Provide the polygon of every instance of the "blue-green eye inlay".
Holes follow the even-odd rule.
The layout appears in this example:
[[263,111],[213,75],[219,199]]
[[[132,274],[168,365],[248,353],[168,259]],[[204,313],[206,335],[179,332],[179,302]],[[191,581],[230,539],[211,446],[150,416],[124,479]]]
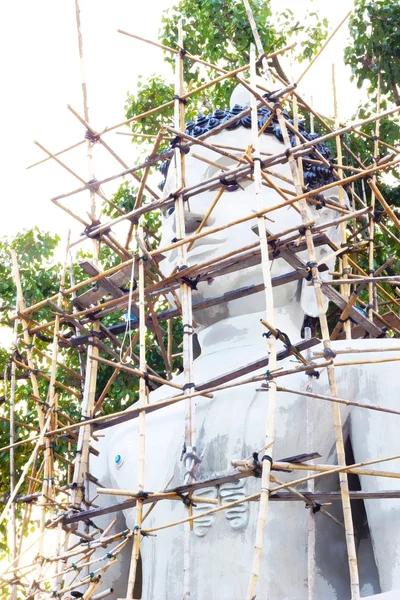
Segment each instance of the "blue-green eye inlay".
[[117,465],[121,463],[122,459],[121,454],[120,456],[119,454],[115,456],[115,462]]

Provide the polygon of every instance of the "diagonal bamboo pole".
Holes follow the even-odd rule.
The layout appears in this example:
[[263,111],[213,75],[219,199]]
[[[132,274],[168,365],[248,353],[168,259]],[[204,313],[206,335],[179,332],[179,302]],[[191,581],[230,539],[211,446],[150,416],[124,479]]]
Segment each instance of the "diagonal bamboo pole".
[[302,73],[297,79],[297,85],[298,85],[322,53],[335,35],[342,26],[350,16],[352,11],[349,11],[327,39],[317,54],[310,62]]

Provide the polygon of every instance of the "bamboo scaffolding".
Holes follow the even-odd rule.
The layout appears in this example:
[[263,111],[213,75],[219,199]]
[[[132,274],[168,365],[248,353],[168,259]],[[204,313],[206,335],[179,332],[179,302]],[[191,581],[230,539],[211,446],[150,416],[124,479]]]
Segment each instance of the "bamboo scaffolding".
[[[126,219],[132,219],[152,210],[156,210],[162,207],[166,208],[175,201],[172,199],[166,199],[159,202],[154,202],[116,218],[104,224],[94,227],[89,236],[97,235]],[[361,172],[345,178],[340,182],[342,186],[380,171],[394,167],[400,162],[400,158],[391,160],[387,159],[376,166],[369,167]],[[189,188],[181,190],[185,201],[191,197],[208,190],[207,186],[212,187],[220,181],[218,175]],[[305,199],[318,205],[320,203],[312,198],[329,189],[336,188],[339,182],[335,181],[308,192],[300,193],[294,198],[287,202],[292,203]],[[239,181],[250,174],[252,170],[251,166],[245,166],[225,172],[226,177],[234,177]],[[276,164],[286,162],[287,158],[284,152],[264,160],[261,164],[263,168]],[[305,143],[295,149],[291,150],[290,154],[299,153],[305,153],[312,144],[311,142]],[[328,138],[346,133],[343,129],[319,139],[324,142]],[[340,212],[346,212],[331,201],[327,201],[327,204]],[[88,188],[84,187],[74,191],[70,194],[80,192]],[[127,173],[123,172],[115,177],[121,177]],[[103,183],[109,181],[110,177],[100,182]],[[312,143],[317,144],[319,140],[316,140]],[[400,110],[399,106],[394,112]],[[54,201],[59,197],[51,199]],[[378,118],[386,115],[382,114]],[[265,212],[270,212],[270,208]],[[363,122],[360,126],[367,123]],[[236,116],[233,120],[237,120]]]
[[[175,97],[169,101],[97,133],[89,121],[79,3],[75,2],[83,102],[83,118],[74,108],[67,107],[87,130],[88,183],[57,156],[81,145],[83,141],[54,154],[37,144],[48,156],[36,165],[52,159],[80,181],[82,187],[55,197],[51,200],[86,228],[84,233],[73,245],[91,237],[95,265],[105,244],[121,263],[76,284],[72,277],[70,287],[39,303],[26,308],[15,254],[13,260],[18,297],[14,326],[23,325],[17,340],[26,352],[26,361],[16,354],[10,371],[14,388],[17,366],[31,379],[40,428],[27,424],[29,438],[15,441],[16,407],[1,421],[10,422],[10,444],[0,450],[11,455],[23,444],[33,444],[33,451],[16,486],[14,478],[2,517],[15,513],[16,502],[27,502],[21,532],[26,528],[34,501],[41,507],[41,528],[36,547],[43,548],[48,530],[59,532],[51,557],[39,550],[39,559],[28,565],[23,564],[22,540],[2,578],[3,586],[10,586],[15,600],[18,588],[28,598],[37,600],[83,588],[84,599],[109,597],[113,590],[99,591],[101,577],[114,561],[114,556],[103,565],[104,557],[93,558],[94,549],[116,542],[118,553],[132,537],[133,545],[126,597],[133,597],[142,536],[184,524],[183,570],[183,597],[188,600],[191,592],[191,533],[195,519],[252,501],[259,502],[255,550],[247,598],[255,598],[263,551],[263,539],[269,501],[300,501],[313,508],[321,501],[342,501],[353,600],[360,598],[350,500],[400,498],[400,491],[348,492],[347,473],[397,479],[400,474],[364,467],[400,457],[378,458],[368,462],[346,466],[339,405],[399,416],[399,409],[337,397],[335,368],[399,362],[397,345],[341,349],[337,355],[370,353],[369,357],[339,360],[330,353],[331,342],[344,327],[347,340],[353,335],[349,317],[364,324],[369,335],[384,334],[383,325],[398,336],[399,278],[383,271],[393,263],[393,257],[379,266],[376,262],[378,248],[373,240],[377,228],[374,210],[377,200],[383,208],[385,222],[378,225],[396,244],[400,241],[389,227],[400,229],[400,220],[377,187],[377,175],[399,165],[399,150],[378,139],[380,119],[395,114],[400,107],[381,112],[379,92],[376,115],[344,126],[338,118],[335,80],[333,73],[334,119],[315,112],[293,87],[273,72],[272,77],[284,85],[275,94],[257,80],[254,46],[249,63],[229,72],[185,51],[180,24],[176,50],[126,32],[120,32],[175,55]],[[253,386],[258,382],[268,404],[265,445],[273,456],[275,396],[278,392],[304,398],[307,421],[307,452],[312,452],[312,409],[315,399],[332,403],[338,466],[307,462],[262,460],[261,492],[219,507],[217,500],[196,496],[196,490],[224,482],[224,473],[209,480],[195,481],[196,455],[195,403],[197,399],[239,386]],[[267,311],[262,324],[270,332],[267,357],[200,383],[193,381],[193,312],[259,293],[265,295]],[[178,402],[186,403],[183,485],[143,495],[145,476],[145,425],[147,413],[168,408]],[[90,473],[91,437],[102,436],[101,430],[138,418],[139,441],[137,490],[105,489]],[[273,287],[310,276],[316,293],[324,352],[309,350],[317,342],[308,331],[305,342],[277,352],[276,343],[282,336],[273,323]],[[236,80],[250,92],[251,106],[197,138],[185,133],[184,101],[225,80]],[[193,157],[220,169],[229,180],[254,182],[257,211],[215,227],[204,226],[225,189],[217,175],[193,184],[185,181],[185,155],[189,151]],[[147,160],[130,168],[102,137],[124,125],[140,121],[167,107],[174,108],[174,126],[164,125],[152,135],[125,134],[155,140]],[[196,240],[247,222],[251,227],[259,240],[215,259],[188,266],[187,255]],[[128,250],[133,236],[138,240],[139,290],[97,297],[94,303],[69,310],[69,301],[80,289],[98,283],[102,292],[111,277],[130,265],[133,273],[136,259]],[[188,277],[202,282],[262,263],[263,282],[192,302]],[[172,322],[173,318],[183,318],[183,387],[156,374],[147,364],[145,354],[146,327],[151,330],[160,348],[168,378],[172,376],[173,347]],[[211,510],[193,515],[190,507],[184,519],[144,529],[143,521],[160,500],[182,501],[178,493],[185,493],[195,501],[215,505]],[[139,403],[128,410],[98,415],[104,401],[121,371],[135,378],[139,388]],[[138,329],[132,343],[139,339],[138,369],[124,362],[131,354],[119,337],[125,326],[109,327],[107,317],[137,303],[140,318],[130,320],[124,329]],[[146,214],[174,206],[177,241],[160,248],[159,239],[142,223]],[[127,213],[103,194],[99,186],[129,175],[139,183],[134,208]],[[214,137],[250,113],[252,121],[252,149],[214,143]],[[102,534],[90,519],[135,507],[135,530],[108,536],[114,522]],[[126,170],[93,183],[92,144],[99,143]],[[217,196],[196,232],[188,235],[184,228],[192,197],[215,190]],[[175,171],[175,189],[171,195],[161,197],[148,183],[153,167],[169,158]],[[187,61],[216,71],[219,76],[188,92],[183,89],[183,65]],[[271,235],[264,225],[277,211],[291,207],[301,214],[302,225]],[[330,168],[336,181],[311,190],[304,186],[302,171],[303,156],[311,165]],[[284,138],[283,150],[272,155],[260,152],[259,138],[276,116]],[[76,422],[58,408],[57,387],[72,399],[80,399],[74,383],[83,382],[82,421]],[[321,208],[321,194],[338,187],[339,202],[329,199],[325,205],[336,212],[336,218],[317,226],[309,217],[308,204]],[[352,132],[374,143],[373,163],[365,165],[346,145],[342,136]],[[315,600],[315,515],[310,510],[308,540],[308,600]],[[298,105],[324,126],[328,132],[311,141],[299,131]],[[330,272],[331,280],[319,280],[315,250],[317,245],[331,246],[322,263],[339,255],[342,265]],[[87,343],[86,369],[79,374],[57,359],[60,348],[81,351]],[[97,493],[129,497],[125,501],[99,509],[85,494],[89,480],[99,486]],[[78,215],[61,201],[88,189],[90,200],[89,222]],[[269,75],[268,59],[292,48],[294,44],[265,57],[248,0],[243,0],[264,72]],[[321,297],[323,292],[340,306],[338,323],[330,335]],[[289,257],[287,274],[271,278],[270,263],[276,250]],[[338,474],[341,492],[314,491],[315,479]],[[177,251],[179,269],[164,277],[157,263],[170,251]],[[312,391],[312,370],[322,372],[328,370],[329,395]],[[236,460],[237,471],[226,476],[228,481],[254,476],[254,463]],[[306,476],[285,484],[270,472],[275,469],[306,471]],[[95,200],[97,195],[120,214],[102,223]],[[77,451],[74,463],[56,451],[53,441],[60,437]],[[112,374],[95,399],[98,364],[113,368]],[[331,140],[336,144],[337,159],[329,162],[315,146]],[[196,145],[232,161],[232,168],[195,153]],[[329,227],[340,227],[342,245],[355,240],[345,251],[326,237]],[[303,372],[309,383],[304,391],[289,386],[286,378]],[[161,401],[149,402],[149,385],[168,385]],[[347,14],[300,76],[300,82],[347,18]],[[372,200],[358,197],[353,184],[368,181]],[[272,188],[283,201],[263,207],[262,194]],[[57,464],[65,464],[67,485],[53,483]],[[48,305],[54,312],[53,320],[28,316]],[[265,105],[272,113],[259,130],[257,110]],[[52,335],[53,348],[51,354],[35,346],[37,338],[49,341]],[[39,395],[38,378],[49,381],[46,402]],[[282,105],[286,102],[292,107],[293,125],[283,118]],[[289,163],[292,179],[277,173],[276,167]],[[55,379],[58,366],[69,376],[68,385]],[[295,357],[295,365],[278,366],[285,353]],[[61,562],[78,555],[77,568],[61,566]],[[175,141],[167,152],[159,153],[159,144],[164,140]],[[368,310],[369,319],[357,320],[355,307]],[[375,123],[375,137],[362,132],[361,127]],[[162,321],[168,322],[168,344],[164,347]],[[172,293],[177,306],[159,307]],[[127,221],[123,240],[113,228]],[[66,573],[75,575],[71,583],[62,588],[62,578]],[[155,199],[143,205],[143,191],[148,190]],[[51,360],[50,376],[43,371],[43,361]],[[353,207],[344,206],[345,192],[350,193]],[[26,496],[17,496],[24,481],[28,482]],[[364,289],[368,287],[368,305],[359,298]],[[343,528],[343,524],[322,508],[321,512]],[[345,150],[357,166],[345,164]],[[391,152],[379,160],[380,146]],[[296,145],[291,147],[289,133],[295,137]],[[80,537],[89,545],[70,541]],[[143,515],[143,504],[150,504],[150,509]],[[268,363],[268,375],[259,373]],[[250,81],[242,75],[250,69]],[[367,273],[359,266],[368,262]],[[76,529],[81,520],[85,531]],[[104,351],[112,360],[99,356]],[[368,241],[361,239],[368,229]],[[354,234],[345,239],[351,227]]]

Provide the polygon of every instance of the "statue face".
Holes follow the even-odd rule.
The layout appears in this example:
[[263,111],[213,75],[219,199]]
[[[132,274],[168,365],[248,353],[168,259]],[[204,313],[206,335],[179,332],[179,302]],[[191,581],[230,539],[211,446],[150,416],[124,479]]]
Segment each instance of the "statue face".
[[[256,218],[196,240],[187,255],[186,264],[190,266],[209,261],[213,263],[226,254],[257,242],[258,234],[252,230],[256,225]],[[233,192],[227,187],[203,227],[204,232],[240,219],[257,211],[254,183],[244,178]],[[224,171],[238,166],[237,162],[200,146],[193,145],[185,161],[185,183],[187,187],[218,175],[223,177]],[[195,301],[212,297],[248,285],[262,283],[262,275],[260,266],[245,268],[239,267],[237,271],[198,284],[198,289],[192,294]],[[265,297],[263,292],[195,313],[196,321],[205,325],[222,318],[262,311],[265,307]],[[213,189],[190,198],[185,204],[185,227],[187,236],[195,233],[219,192],[219,184]],[[266,215],[272,220],[265,220],[266,228],[273,234],[301,225],[301,217],[290,204]],[[246,151],[251,142],[251,130],[242,127],[232,131],[225,131],[212,137],[209,141],[216,145],[235,147]],[[174,206],[170,206],[162,215],[163,231],[161,247],[167,246],[177,237]],[[298,283],[294,282],[274,288],[274,301],[277,308],[285,306],[295,299]],[[267,175],[279,187],[295,192],[288,163],[272,167],[271,170],[284,179],[271,175]],[[260,149],[263,155],[276,154],[284,150],[284,145],[272,135],[261,135],[260,140]],[[165,253],[165,259],[159,264],[164,276],[170,275],[178,265],[178,253],[176,248]],[[263,203],[265,208],[283,203],[283,198],[272,188],[263,186]],[[293,270],[283,259],[272,260],[272,277],[278,276]],[[310,209],[310,216],[320,221],[334,219],[337,212],[327,209],[318,210]],[[176,189],[173,160],[170,166],[164,191],[167,196]],[[240,158],[243,153],[237,150],[228,150]],[[336,195],[329,191],[331,197]]]

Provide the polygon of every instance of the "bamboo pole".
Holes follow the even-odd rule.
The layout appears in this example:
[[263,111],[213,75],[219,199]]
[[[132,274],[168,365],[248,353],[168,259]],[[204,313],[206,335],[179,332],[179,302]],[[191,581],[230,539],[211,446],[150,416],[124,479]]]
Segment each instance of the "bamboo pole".
[[[196,453],[195,405],[189,393],[194,386],[193,379],[193,326],[192,303],[192,288],[182,279],[180,285],[180,298],[182,310],[183,334],[183,359],[184,393],[188,395],[185,405],[184,445],[182,452],[182,474],[185,483],[189,483],[194,479],[198,461]],[[184,64],[182,51],[176,55],[175,64],[174,128],[180,132],[185,130],[185,105],[182,101],[184,94]],[[191,589],[191,526],[187,523],[184,528],[183,569],[183,600],[189,600]],[[185,207],[182,194],[178,193],[175,202],[175,219],[177,238],[186,238]],[[175,177],[175,188],[179,190],[185,187],[185,155],[181,148],[176,148],[174,155]],[[187,263],[187,248],[181,245],[178,249],[178,271]],[[183,37],[182,18],[178,23],[178,47],[183,48]],[[190,515],[192,510],[189,506],[187,509]]]
[[[30,379],[34,395],[39,398],[40,396],[38,384],[32,354],[32,340],[29,334],[29,320],[22,314],[26,308],[26,304],[24,299],[20,274],[16,252],[11,249],[11,256],[13,268],[13,272],[17,290],[17,301],[18,309],[17,318],[20,317],[23,330],[23,338],[27,347],[27,359],[30,370]],[[40,404],[37,404],[38,417],[40,430],[44,424],[44,412]]]
[[[375,222],[375,194],[373,188],[371,191],[371,205],[372,209],[369,215],[369,239],[368,262],[368,274],[373,276],[375,271],[374,248]],[[368,315],[370,320],[373,321],[373,308],[377,311],[377,304],[376,289],[371,281],[368,285]],[[374,147],[373,158],[375,164],[377,162],[379,153],[379,137],[380,121],[378,120],[375,124]],[[377,98],[377,112],[380,111],[381,77],[381,73],[379,70],[378,75]],[[372,175],[372,181],[376,184],[376,175]]]
[[[133,597],[137,573],[137,569],[140,553],[141,532],[143,513],[143,498],[138,498],[136,503],[135,524],[133,531],[133,543],[126,596],[127,600]],[[138,283],[139,291],[139,336],[140,358],[140,369],[143,373],[147,373],[146,350],[145,300],[144,288],[145,284],[144,257],[143,252],[139,249],[139,279]],[[140,492],[144,490],[145,474],[145,445],[146,423],[146,414],[143,410],[139,410],[139,438],[138,463],[137,488]],[[140,377],[139,386],[139,409],[141,409],[148,404],[148,387],[145,379]],[[138,241],[143,243],[144,239],[141,223],[139,223],[138,230]]]
[[[335,65],[332,63],[332,78],[333,98],[335,122],[335,128],[339,128],[339,119],[337,99],[337,93],[335,71]],[[337,156],[337,162],[339,166],[337,172],[339,180],[343,180],[343,172],[342,165],[343,161],[341,139],[338,135],[335,139]],[[349,271],[348,262],[348,257],[345,252],[338,262],[342,267],[342,272],[344,279],[348,278]],[[342,222],[340,225],[341,243],[342,247],[347,244],[347,240],[346,223]],[[346,339],[351,339],[351,324],[349,320],[347,320],[343,323]],[[341,287],[341,295],[348,301],[350,294],[350,286],[344,284]],[[345,206],[344,192],[343,186],[339,185],[338,187],[339,195],[339,203],[343,206]]]
[[[314,600],[315,596],[316,570],[316,515],[314,510],[310,510],[308,516],[307,539],[307,578],[308,600]],[[315,411],[313,406],[311,400],[306,400],[306,434],[307,442],[306,451],[312,453],[315,446],[315,432],[314,428],[315,418]],[[313,385],[313,377],[309,373],[306,390],[311,392]],[[310,480],[307,484],[307,491],[313,493],[315,490],[314,482]],[[305,339],[311,339],[311,327],[305,327],[304,334]],[[311,363],[311,348],[306,351],[306,360]]]
[[[258,55],[258,60],[261,61],[262,66],[263,70],[263,74],[268,83],[272,84],[272,79],[271,77],[267,60],[265,56],[263,45],[261,41],[260,36],[258,32],[257,27],[252,10],[250,4],[248,0],[243,0],[247,16],[253,35]],[[253,85],[257,82],[253,81]]]
[[[350,576],[352,600],[359,600],[360,596],[357,559],[355,544],[354,531],[349,494],[347,475],[341,472],[340,481],[346,538]],[[329,356],[330,348],[329,330],[325,311],[318,269],[314,266],[311,270],[318,309],[321,329],[325,351]],[[346,465],[340,409],[336,402],[333,406],[334,427],[338,465]],[[305,236],[310,262],[315,265],[316,259],[314,244],[310,229],[307,225],[309,219],[307,206],[303,199],[299,203],[303,223],[306,227]],[[286,147],[291,148],[290,140],[287,131],[286,122],[282,114],[282,110],[279,106],[276,111]],[[338,396],[334,367],[331,365],[327,367],[330,391],[332,396]],[[297,192],[301,195],[301,185],[299,181],[297,166],[292,156],[289,156],[289,163],[295,183]]]
[[367,179],[368,184],[381,204],[384,210],[390,218],[395,226],[400,232],[400,221],[392,209],[386,201],[384,197],[375,183],[372,178]]
[[[85,500],[85,493],[88,483],[87,477],[89,468],[89,462],[91,427],[87,426],[79,430],[72,486],[71,504],[78,509]],[[98,362],[94,359],[98,358],[99,351],[98,346],[93,344],[88,347],[86,367],[86,374],[83,393],[82,408],[82,415],[83,419],[92,417],[95,403],[95,397]],[[85,71],[79,0],[75,0],[77,36],[80,61],[84,119],[89,126],[89,119],[88,98]],[[87,164],[89,180],[94,180],[92,149],[93,141],[88,137],[87,142]],[[93,189],[89,188],[90,202],[90,217],[93,223],[96,222],[97,216],[96,197]],[[97,267],[100,246],[99,241],[93,238],[93,260]],[[99,322],[95,321],[93,325],[94,334],[100,330]]]
[[[43,462],[44,466],[43,480],[40,495],[38,501],[38,506],[40,510],[40,518],[39,531],[43,533],[46,529],[47,517],[53,518],[53,510],[51,506],[49,516],[46,509],[49,503],[54,503],[56,493],[55,484],[54,453],[55,438],[51,435],[51,431],[57,427],[57,408],[56,375],[59,344],[60,318],[59,312],[55,318],[52,349],[52,353],[51,374],[49,379],[47,413],[49,416],[49,425],[50,435],[46,435],[45,439],[44,458]],[[69,250],[70,232],[67,237],[65,256],[61,273],[57,303],[57,305],[61,310],[63,302],[63,291],[65,284],[65,280]],[[30,588],[30,591],[35,591],[42,573],[45,537],[41,537],[39,545],[39,555],[36,572],[33,584]]]
[[[16,381],[16,366],[14,360],[11,363],[11,376],[9,400],[10,408],[10,447],[11,445],[9,460],[10,458],[10,493],[13,494],[15,488],[16,480],[15,451],[13,447],[15,440],[15,403]],[[16,509],[15,503],[13,503],[11,507],[11,525],[10,548],[11,560],[15,560],[17,556],[17,532]],[[11,584],[11,590],[10,600],[17,600],[17,588],[16,584]],[[17,346],[17,320],[14,324],[14,338],[13,347],[15,353]],[[5,372],[4,383],[4,389],[5,397],[8,397],[7,381]]]
[[350,16],[352,11],[349,11],[327,39],[318,52],[310,62],[302,73],[297,79],[297,85],[298,85],[325,49],[337,32],[342,26]]
[[[264,533],[268,515],[269,485],[272,460],[262,460],[262,467],[260,501],[256,528],[254,554],[246,598],[252,600],[255,596],[261,565],[264,542]],[[266,306],[265,313],[266,320],[274,327],[274,301],[271,280],[271,275],[267,237],[264,218],[260,216],[257,220],[261,251],[261,264],[265,289],[265,302]],[[251,99],[251,117],[255,191],[257,211],[261,212],[264,207],[263,192],[261,182],[261,159],[259,152],[258,119],[256,99],[252,94]],[[275,437],[275,427],[277,395],[276,381],[271,381],[268,396],[268,402],[265,429],[265,447],[270,448],[270,453],[272,457]],[[277,338],[273,331],[267,342],[267,350],[269,357],[269,364],[273,372],[277,366]],[[256,82],[255,48],[251,44],[250,51],[250,59],[252,84],[255,88]]]
[[358,402],[316,393],[311,393],[310,391],[296,390],[281,386],[277,386],[278,391],[280,391],[303,396],[329,401],[329,402],[342,404],[348,406],[352,406],[386,413],[391,414],[400,415],[400,410],[392,409],[388,407],[385,407],[378,405],[362,403]]

